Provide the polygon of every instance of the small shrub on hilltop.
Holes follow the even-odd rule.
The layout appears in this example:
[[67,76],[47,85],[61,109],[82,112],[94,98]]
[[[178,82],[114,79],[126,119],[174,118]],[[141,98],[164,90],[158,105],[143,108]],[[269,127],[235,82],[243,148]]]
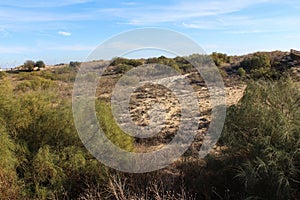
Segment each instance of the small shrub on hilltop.
[[158,64],[165,65],[171,67],[177,71],[177,72],[181,72],[180,66],[178,64],[175,60],[171,58],[166,58],[165,56],[161,56],[157,58],[150,58],[146,60],[146,63],[149,64]]
[[36,62],[35,62],[31,60],[27,60],[22,66],[22,70],[24,70],[33,71],[36,67],[39,71],[39,69],[47,67],[46,66],[44,62],[40,60]]
[[69,63],[69,67],[74,68],[78,67],[82,64],[80,62],[74,61],[76,62],[72,61]]
[[271,66],[271,61],[269,57],[265,54],[261,53],[255,53],[253,57],[249,58],[247,58],[240,63],[240,67],[241,67],[249,73],[253,70],[263,68],[270,68]]
[[35,64],[35,67],[38,67],[39,69],[47,67],[46,66],[46,65],[43,61],[39,60],[41,61],[37,61]]
[[211,56],[213,60],[217,66],[220,66],[224,63],[230,63],[231,61],[231,57],[226,54],[221,53],[213,52]]
[[33,71],[33,70],[35,66],[35,62],[31,60],[26,61],[23,65],[23,68],[29,70],[29,71]]
[[113,60],[110,65],[112,66],[123,65],[128,65],[133,67],[137,67],[143,64],[144,63],[140,60],[136,59],[129,59],[118,57],[114,59]]

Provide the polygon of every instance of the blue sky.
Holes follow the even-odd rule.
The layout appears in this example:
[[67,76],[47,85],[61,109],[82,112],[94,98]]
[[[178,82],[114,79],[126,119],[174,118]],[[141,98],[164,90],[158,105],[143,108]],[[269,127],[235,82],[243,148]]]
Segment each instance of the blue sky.
[[167,28],[184,34],[198,43],[208,53],[215,51],[234,55],[238,55],[258,51],[265,51],[280,50],[287,51],[292,48],[300,50],[300,1],[296,0],[187,0],[159,0],[138,1],[130,0],[116,1],[112,0],[108,1],[100,0],[96,1],[90,0],[59,0],[45,1],[25,0],[21,1],[17,0],[0,0],[0,67],[13,67],[21,64],[26,60],[43,60],[48,64],[53,64],[75,60],[82,61],[100,44],[113,36],[122,32],[138,28],[151,27]]

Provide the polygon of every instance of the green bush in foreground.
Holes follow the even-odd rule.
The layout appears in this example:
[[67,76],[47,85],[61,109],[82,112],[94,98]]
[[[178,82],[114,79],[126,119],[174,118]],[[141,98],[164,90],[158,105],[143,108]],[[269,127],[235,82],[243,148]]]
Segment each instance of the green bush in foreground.
[[295,199],[299,198],[299,191],[300,150],[300,94],[299,89],[289,80],[285,81],[281,81],[275,82],[253,82],[249,84],[242,99],[239,104],[230,108],[228,114],[222,140],[226,145],[230,146],[232,156],[238,156],[242,162],[239,162],[236,168],[236,177],[244,183],[244,188],[245,196],[254,199]]
[[17,165],[17,159],[14,152],[15,148],[15,145],[6,131],[3,120],[0,117],[0,172],[0,199],[16,199],[18,195],[19,189],[17,179],[16,167]]
[[73,121],[70,101],[59,96],[53,89],[37,85],[34,89],[29,87],[25,93],[15,88],[9,80],[2,80],[0,86],[0,177],[0,199],[53,199],[76,198],[87,188],[91,185],[98,185],[102,187],[106,178],[106,168],[88,153],[78,137]]

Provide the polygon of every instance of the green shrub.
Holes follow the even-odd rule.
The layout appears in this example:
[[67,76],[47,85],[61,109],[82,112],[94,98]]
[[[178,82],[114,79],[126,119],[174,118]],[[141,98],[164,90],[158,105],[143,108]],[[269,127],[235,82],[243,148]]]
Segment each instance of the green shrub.
[[132,70],[132,66],[131,65],[123,64],[118,64],[116,67],[116,68],[115,72],[118,73],[124,73],[130,70],[131,68]]
[[63,170],[57,165],[57,161],[59,160],[58,156],[52,153],[49,146],[45,145],[38,150],[32,161],[32,169],[27,172],[28,177],[25,177],[29,180],[32,179],[32,182],[30,182],[35,191],[35,197],[38,199],[53,199],[60,193],[62,193],[62,183],[65,177]]
[[39,60],[41,61],[38,61],[35,63],[35,67],[38,67],[40,69],[41,68],[45,68],[46,66],[46,65],[43,61]]
[[243,79],[246,75],[246,70],[245,72],[244,68],[240,67],[238,70],[238,75],[242,77]]
[[56,69],[53,73],[52,80],[58,80],[66,82],[74,82],[76,77],[76,68],[67,67],[63,67],[63,68]]
[[158,64],[165,65],[171,67],[177,71],[177,72],[181,72],[180,66],[178,64],[175,60],[171,58],[167,58],[163,56],[161,56],[157,58],[151,58],[147,59],[146,63],[149,64]]
[[143,64],[144,63],[140,60],[134,59],[129,59],[118,57],[114,59],[113,60],[111,64],[110,64],[111,66],[124,65],[128,65],[133,67],[137,67]]
[[271,66],[271,61],[269,57],[265,54],[261,53],[257,53],[252,56],[253,57],[247,58],[240,63],[240,67],[241,67],[246,70],[246,72],[250,73],[252,69],[253,70],[263,68],[270,68]]
[[17,163],[17,159],[14,152],[15,150],[16,145],[7,133],[5,128],[4,126],[4,122],[0,117],[0,172],[0,199],[17,199],[19,194],[19,190],[17,174],[16,169]]
[[[270,59],[267,54],[261,53],[255,53],[252,57],[244,59],[240,64],[240,66],[239,70],[242,69],[244,69],[246,73],[247,73],[250,75],[249,77],[255,80],[262,79],[268,79],[266,80],[276,79],[278,76],[275,69],[272,68]],[[243,71],[238,71],[238,74],[240,75],[245,73]]]
[[6,72],[2,71],[0,71],[0,79],[2,79],[7,76]]
[[238,162],[236,177],[244,183],[244,190],[246,196],[258,199],[298,199],[294,195],[297,191],[299,187],[300,145],[300,93],[298,88],[289,80],[285,81],[281,80],[277,82],[251,82],[246,89],[244,96],[239,104],[230,108],[228,114],[222,140],[226,145],[230,146],[232,156],[239,156],[242,163]]
[[[87,152],[83,146],[77,134],[73,120],[70,100],[64,98],[60,96],[53,89],[37,90],[30,90],[25,93],[15,90],[10,81],[5,79],[0,81],[0,147],[0,199],[68,199],[66,198],[76,199],[90,184],[102,187],[106,179],[107,169]],[[32,80],[23,80],[27,82],[31,83]],[[30,77],[34,80],[40,77]]]
[[40,72],[40,76],[43,78],[51,80],[55,80],[54,76],[52,71],[48,70],[44,70]]
[[82,64],[81,63],[76,61],[76,62],[71,61],[69,64],[69,67],[74,68],[78,67]]
[[213,52],[211,56],[213,61],[214,61],[217,66],[221,66],[224,63],[230,63],[231,61],[231,57],[226,54],[221,53]]
[[116,123],[109,104],[103,101],[98,101],[97,100],[96,105],[97,116],[100,122],[100,125],[103,130],[108,138],[116,145],[123,149],[128,151],[132,151],[134,148],[134,142],[133,138],[128,135],[122,131],[122,130],[117,123]]
[[31,60],[27,60],[23,65],[24,66],[22,66],[24,70],[26,70],[33,71],[33,70],[35,66],[35,62]]
[[53,90],[54,89],[57,87],[55,83],[53,81],[49,80],[36,76],[32,76],[34,75],[30,76],[29,80],[25,80],[20,83],[16,86],[15,91],[19,91],[26,92],[31,90],[35,91],[40,90],[45,90],[49,89]]

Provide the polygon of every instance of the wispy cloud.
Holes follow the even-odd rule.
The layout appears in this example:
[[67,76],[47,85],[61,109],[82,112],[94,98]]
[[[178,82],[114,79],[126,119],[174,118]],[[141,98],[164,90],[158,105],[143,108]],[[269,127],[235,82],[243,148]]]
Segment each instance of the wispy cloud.
[[9,1],[4,1],[0,2],[0,5],[5,6],[11,6],[23,8],[41,8],[58,7],[67,6],[92,2],[92,0],[57,0],[45,1],[27,0],[20,1],[18,0],[11,0]]
[[284,32],[299,30],[300,21],[299,14],[295,13],[284,13],[277,10],[275,11],[268,10],[265,12],[256,11],[251,10],[268,5],[271,7],[273,6],[292,7],[298,1],[290,0],[284,2],[277,0],[228,0],[224,1],[218,0],[204,0],[200,1],[192,0],[187,0],[183,1],[175,1],[176,3],[165,5],[162,4],[149,6],[145,3],[141,3],[134,7],[108,8],[101,10],[107,16],[120,18],[118,24],[125,24],[133,26],[145,26],[170,25],[190,29],[208,30],[221,31],[228,34],[260,34]]
[[25,10],[23,9],[5,8],[1,8],[0,6],[0,23],[3,22],[17,23],[20,22],[31,22],[29,23],[37,22],[41,22],[62,21],[74,21],[91,19],[93,18],[90,13],[67,13],[63,14],[59,12],[55,11],[50,12],[50,11]]
[[299,27],[300,23],[299,16],[295,15],[284,16],[280,15],[268,16],[258,16],[238,14],[231,14],[229,15],[224,15],[218,16],[211,18],[202,18],[194,20],[188,20],[188,22],[184,22],[181,24],[184,28],[204,30],[208,30],[221,31],[227,34],[253,34],[276,33],[280,33],[289,32],[300,31]]
[[219,30],[224,29],[224,25],[221,21],[209,20],[202,20],[204,21],[200,21],[184,22],[183,21],[182,26],[186,28],[196,29],[200,29]]
[[139,4],[136,2],[129,1],[127,2],[123,2],[120,4],[127,6],[134,6]]
[[236,12],[246,8],[250,6],[259,4],[264,3],[271,0],[252,0],[254,1],[246,0],[242,1],[238,0],[218,1],[207,1],[209,0],[202,1],[189,0],[185,1],[181,1],[177,4],[160,6],[154,6],[140,5],[133,8],[114,8],[104,9],[100,11],[107,15],[116,16],[124,19],[128,24],[137,25],[145,25],[161,23],[166,22],[175,22],[187,20],[196,19],[201,17],[214,16]]
[[58,34],[64,36],[71,36],[72,34],[72,33],[64,31],[59,31]]

